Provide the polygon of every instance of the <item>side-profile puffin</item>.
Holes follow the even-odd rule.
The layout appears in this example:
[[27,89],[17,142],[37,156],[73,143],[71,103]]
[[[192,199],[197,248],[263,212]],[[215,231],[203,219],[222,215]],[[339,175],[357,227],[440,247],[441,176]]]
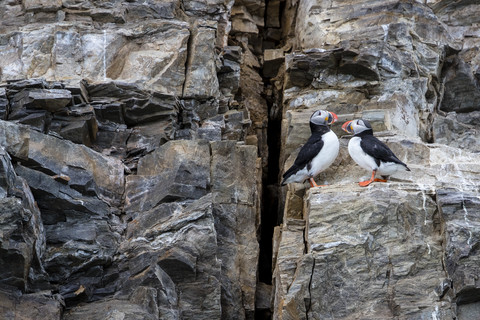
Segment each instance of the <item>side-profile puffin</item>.
[[327,127],[339,119],[335,113],[324,110],[317,110],[312,115],[309,122],[311,133],[310,137],[300,150],[298,155],[293,164],[283,175],[282,185],[295,182],[302,183],[309,178],[311,187],[320,187],[315,182],[314,177],[329,167],[335,160],[339,152],[339,141],[337,135]]
[[[370,180],[362,181],[358,184],[363,187],[367,186],[374,181],[386,182],[389,176],[398,171],[410,171],[406,164],[399,160],[386,144],[382,142],[373,135],[373,130],[370,123],[366,120],[360,119],[356,119],[344,123],[341,128],[346,132],[354,135],[350,140],[348,144],[348,150],[351,157],[359,166],[367,170],[372,171],[372,175]],[[384,179],[376,179],[375,176],[378,173]]]

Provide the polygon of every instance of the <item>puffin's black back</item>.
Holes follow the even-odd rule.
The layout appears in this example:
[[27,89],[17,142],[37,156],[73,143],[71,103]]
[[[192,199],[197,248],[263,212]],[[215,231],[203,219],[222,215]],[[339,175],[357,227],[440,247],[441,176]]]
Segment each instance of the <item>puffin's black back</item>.
[[322,148],[324,144],[322,137],[324,134],[330,131],[329,127],[325,125],[315,125],[310,122],[310,126],[312,134],[307,141],[303,146],[299,152],[295,160],[293,165],[284,173],[283,178],[282,185],[284,185],[284,181],[297,172],[305,167],[309,168],[310,163],[315,156],[319,153]]
[[390,148],[373,135],[373,130],[367,130],[355,135],[356,136],[361,138],[360,146],[364,151],[366,153],[374,158],[378,166],[380,165],[380,161],[387,162],[391,162],[400,164],[404,166],[409,170],[406,164],[397,158]]

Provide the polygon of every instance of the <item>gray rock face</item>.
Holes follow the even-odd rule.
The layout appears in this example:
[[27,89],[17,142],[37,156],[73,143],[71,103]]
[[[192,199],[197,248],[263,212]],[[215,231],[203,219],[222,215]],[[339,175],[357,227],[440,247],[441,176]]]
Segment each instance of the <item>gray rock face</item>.
[[178,200],[193,199],[197,199],[207,194],[207,189],[210,184],[210,151],[208,142],[204,141],[200,142],[184,140],[178,141],[171,141],[161,147],[154,152],[142,158],[139,162],[137,171],[137,175],[131,175],[126,178],[126,200],[125,211],[133,216],[136,216],[143,211],[148,210],[163,202],[168,202]]
[[0,308],[3,319],[13,319],[20,314],[23,319],[38,319],[45,318],[54,320],[58,320],[62,319],[63,301],[60,295],[51,294],[47,292],[41,292],[22,295],[20,291],[15,291],[12,295],[12,291],[0,291]]
[[158,310],[159,320],[164,317],[174,319],[191,318],[208,319],[221,317],[220,263],[217,259],[216,250],[217,243],[212,208],[211,197],[207,196],[191,203],[180,204],[176,203],[169,203],[161,204],[131,222],[128,227],[127,236],[128,240],[122,243],[120,250],[126,256],[119,266],[126,271],[120,276],[125,278],[119,289],[127,294],[140,285],[151,287],[155,291],[153,304]]
[[303,185],[290,186],[287,191],[282,225],[276,231],[274,286],[274,319],[422,319],[469,319],[478,309],[478,284],[476,280],[478,253],[473,249],[477,240],[476,204],[479,192],[477,182],[479,178],[476,109],[475,53],[479,45],[476,28],[472,28],[464,10],[478,10],[478,5],[469,2],[431,1],[426,4],[418,2],[378,1],[324,2],[306,1],[298,5],[296,30],[296,51],[287,55],[285,61],[283,103],[285,115],[282,125],[282,146],[280,164],[285,169],[292,164],[300,146],[309,136],[308,119],[313,111],[320,108],[335,111],[342,122],[356,118],[370,119],[375,132],[412,170],[412,174],[397,174],[390,183],[361,188],[355,184],[370,175],[353,163],[346,149],[348,139],[335,123],[331,129],[341,137],[341,150],[336,162],[317,178],[330,186],[316,190],[302,191]]
[[[436,314],[441,318],[451,317],[450,304],[437,302],[436,290],[446,279],[442,264],[442,254],[439,219],[435,214],[435,203],[430,200],[430,196],[422,194],[423,190],[412,192],[401,190],[378,190],[374,188],[363,192],[357,189],[350,194],[344,192],[341,199],[331,199],[332,194],[310,195],[310,211],[308,233],[309,250],[315,259],[311,279],[312,283],[310,312],[320,318],[336,316],[348,318],[355,314],[378,319],[387,318],[408,314],[412,317],[419,318]],[[333,221],[339,221],[338,215],[346,215],[342,219],[346,225],[336,225]],[[411,292],[424,292],[423,296],[412,299]],[[361,192],[362,201],[351,201]],[[353,281],[348,281],[349,275],[354,275]],[[425,207],[423,216],[418,213]],[[357,280],[363,285],[355,284]],[[331,205],[325,203],[326,199]],[[422,270],[428,270],[425,274]]]
[[3,275],[0,284],[17,288],[23,291],[36,286],[35,279],[41,281],[41,278],[45,276],[41,261],[45,251],[45,232],[40,213],[30,189],[25,180],[17,175],[11,163],[10,155],[0,146],[0,212],[2,213],[0,217],[0,228],[1,232],[0,245],[1,254],[0,267],[0,273]]
[[99,30],[92,27],[87,23],[62,22],[56,25],[50,24],[42,24],[33,31],[27,26],[12,30],[3,36],[6,41],[1,44],[3,58],[0,66],[3,70],[0,80],[4,81],[35,77],[43,77],[49,80],[83,79],[88,78],[92,80],[103,81],[107,79],[124,80],[131,82],[141,82],[145,88],[150,88],[163,93],[181,95],[185,73],[186,49],[189,33],[187,24],[173,20],[155,20],[124,28],[120,26],[111,28],[106,25]]
[[479,287],[478,278],[474,275],[478,272],[479,264],[479,258],[474,248],[478,245],[479,236],[477,227],[479,222],[478,211],[478,198],[475,190],[456,190],[442,189],[437,194],[440,208],[445,220],[447,236],[446,239],[446,254],[445,259],[446,269],[451,280],[453,288],[457,293],[457,303],[459,306],[469,304],[478,306],[477,296],[478,297],[477,287]]
[[[135,218],[127,225],[126,241],[121,242],[119,251],[123,252],[119,263],[121,284],[118,295],[126,297],[141,284],[154,291],[154,304],[160,319],[200,319],[223,318],[241,319],[253,317],[255,305],[255,282],[250,276],[256,273],[258,254],[258,244],[256,240],[257,218],[257,200],[254,196],[257,176],[255,172],[236,178],[227,175],[223,170],[235,166],[256,167],[256,149],[251,146],[237,146],[235,142],[209,142],[199,141],[172,141],[139,162],[138,173],[142,179],[158,179],[150,186],[144,183],[127,183],[127,202],[136,205],[126,206],[126,211]],[[170,192],[165,198],[159,186]],[[140,201],[128,195],[141,194]],[[226,184],[226,180],[236,182]],[[79,312],[84,309],[79,308],[74,312]]]
[[[365,1],[149,0],[143,1],[0,0],[0,319],[408,319],[475,319],[480,312],[479,255],[479,197],[480,171],[478,63],[480,5],[472,1],[431,0],[427,1]],[[321,108],[336,112],[340,121],[331,127],[340,138],[341,150],[334,164],[315,179],[327,187],[307,190],[301,183],[282,188],[277,182],[309,135],[308,119],[313,111]],[[347,150],[348,139],[339,125],[354,118],[369,119],[376,133],[412,171],[394,175],[388,183],[361,188],[357,183],[371,174],[355,165]]]

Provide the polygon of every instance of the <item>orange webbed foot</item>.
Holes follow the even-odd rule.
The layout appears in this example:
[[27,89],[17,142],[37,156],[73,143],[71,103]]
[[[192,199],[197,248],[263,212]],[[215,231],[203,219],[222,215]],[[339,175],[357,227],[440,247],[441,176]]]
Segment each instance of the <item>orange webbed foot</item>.
[[386,181],[388,180],[384,179],[375,178],[374,181],[379,182],[388,182]]
[[359,184],[361,187],[365,187],[369,185],[374,181],[376,180],[375,177],[376,171],[373,171],[370,180],[363,181],[359,182]]
[[326,185],[320,185],[316,184],[315,180],[312,178],[310,178],[309,181],[312,188],[315,187],[322,187]]
[[368,186],[369,185],[374,181],[372,180],[365,180],[367,181],[363,181],[359,182],[359,186],[364,187]]

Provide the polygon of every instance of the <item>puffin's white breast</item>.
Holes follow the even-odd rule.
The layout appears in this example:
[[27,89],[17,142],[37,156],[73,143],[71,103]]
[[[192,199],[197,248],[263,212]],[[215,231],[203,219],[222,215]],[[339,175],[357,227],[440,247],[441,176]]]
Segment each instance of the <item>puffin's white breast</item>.
[[359,166],[367,170],[372,171],[377,169],[378,167],[375,161],[375,159],[366,153],[365,153],[360,144],[362,138],[353,136],[350,140],[348,146],[348,150],[351,157]]
[[329,167],[334,161],[338,155],[339,151],[339,141],[336,135],[333,131],[329,131],[322,136],[324,144],[321,150],[313,159],[311,163],[311,167],[308,173],[310,177],[315,177],[319,173],[323,171]]

